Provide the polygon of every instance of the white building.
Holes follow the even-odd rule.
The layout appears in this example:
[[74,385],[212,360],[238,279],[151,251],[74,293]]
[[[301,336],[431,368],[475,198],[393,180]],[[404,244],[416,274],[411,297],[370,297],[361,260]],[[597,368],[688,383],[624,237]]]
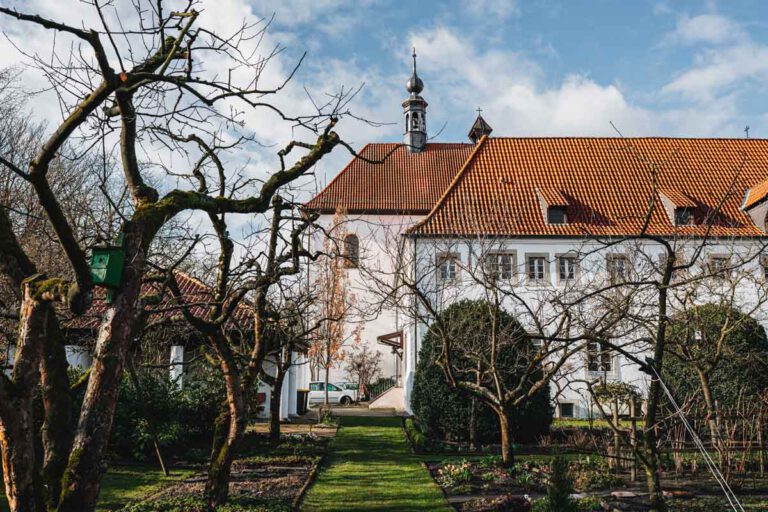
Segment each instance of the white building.
[[[490,265],[509,294],[503,305],[526,325],[525,316],[542,315],[545,325],[554,325],[557,299],[615,279],[658,272],[665,251],[645,234],[673,244],[678,260],[692,262],[686,273],[709,272],[714,268],[731,275],[727,282],[708,278],[695,284],[696,301],[705,303],[709,292],[723,286],[737,286],[732,303],[768,326],[756,292],[766,278],[766,262],[762,256],[768,208],[768,140],[742,139],[629,138],[492,138],[490,125],[479,115],[469,133],[470,143],[427,143],[426,106],[414,60],[413,74],[407,83],[408,98],[404,102],[405,144],[369,144],[305,207],[321,214],[320,223],[331,229],[337,210],[346,211],[344,248],[352,261],[349,276],[360,311],[349,325],[361,325],[363,342],[384,354],[384,376],[396,377],[397,386],[374,403],[409,410],[410,393],[420,345],[427,328],[416,304],[403,290],[403,283],[416,284],[424,295],[438,302],[479,294],[477,276]],[[642,392],[648,377],[624,355],[605,351],[594,343],[568,361],[566,377],[554,380],[553,395],[559,415],[585,417],[593,407],[581,381],[599,379],[634,383]],[[331,381],[346,379],[341,364],[332,371]],[[641,358],[643,347],[627,347]],[[317,246],[324,241],[319,232],[312,241]]]

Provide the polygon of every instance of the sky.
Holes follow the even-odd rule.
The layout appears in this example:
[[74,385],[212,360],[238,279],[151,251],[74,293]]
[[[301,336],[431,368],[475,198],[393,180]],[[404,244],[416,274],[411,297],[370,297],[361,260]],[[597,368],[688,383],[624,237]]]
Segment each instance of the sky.
[[[245,20],[275,16],[262,48],[283,47],[284,51],[271,64],[266,79],[278,83],[306,51],[308,56],[279,101],[297,114],[312,107],[306,92],[316,99],[344,88],[363,87],[350,107],[355,115],[376,122],[372,124],[349,118],[341,120],[338,130],[357,149],[372,141],[401,141],[403,87],[410,73],[412,47],[417,47],[419,76],[424,80],[429,134],[436,141],[464,141],[479,106],[497,136],[615,136],[675,136],[744,137],[747,125],[751,137],[768,137],[768,2],[761,0],[698,1],[630,0],[473,0],[444,1],[344,0],[282,0],[275,2],[248,0],[203,0],[201,22],[225,32]],[[254,151],[251,164],[267,173],[278,148],[297,133],[265,112],[249,114],[246,124],[266,147]],[[0,27],[7,37],[0,41],[0,66],[17,65],[25,61],[12,44],[44,53],[52,40],[36,29],[0,17]],[[86,24],[95,22],[87,6],[76,0],[0,0],[3,5]],[[351,157],[340,149],[317,167],[321,185]],[[41,93],[34,102],[35,115],[45,118],[55,117],[58,111],[54,99]],[[42,78],[29,70],[23,77],[30,88],[42,88]],[[115,14],[130,3],[126,0],[116,0]]]

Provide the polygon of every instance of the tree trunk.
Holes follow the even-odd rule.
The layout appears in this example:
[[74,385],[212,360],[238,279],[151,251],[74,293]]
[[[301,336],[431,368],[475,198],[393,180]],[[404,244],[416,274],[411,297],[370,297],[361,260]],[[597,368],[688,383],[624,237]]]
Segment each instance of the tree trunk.
[[708,375],[701,369],[697,367],[696,371],[699,377],[702,393],[707,413],[706,419],[709,430],[711,447],[717,451],[721,471],[727,472],[729,464],[729,457],[727,452],[727,448],[721,440],[720,431],[720,425],[717,408],[712,393]]
[[140,234],[135,232],[125,232],[126,263],[120,288],[115,292],[113,302],[104,315],[97,338],[94,357],[73,445],[62,481],[62,491],[58,512],[87,512],[95,510],[105,465],[104,454],[109,441],[116,402],[126,354],[133,339],[140,311],[138,307],[141,282],[145,266]]
[[241,385],[241,379],[232,354],[227,349],[224,353],[220,352],[220,363],[226,387],[227,401],[227,414],[219,417],[215,434],[205,491],[206,499],[209,508],[213,510],[227,502],[231,472],[231,468],[237,445],[245,432],[246,417],[245,394]]
[[61,480],[66,467],[73,440],[72,415],[72,402],[64,340],[56,317],[52,307],[48,306],[46,329],[46,341],[43,346],[43,352],[40,365],[41,381],[41,392],[44,409],[44,419],[41,435],[44,452],[43,469],[43,477],[45,482],[47,506],[52,509],[57,508],[61,492]]
[[477,426],[478,420],[477,416],[478,402],[476,398],[472,397],[470,405],[469,432],[469,447],[471,451],[478,451],[477,436]]
[[271,390],[270,405],[270,429],[269,436],[270,442],[275,444],[279,442],[280,438],[280,415],[281,397],[285,374],[285,372],[282,368],[280,363],[277,364],[277,374]]
[[329,408],[329,395],[328,391],[329,383],[329,378],[330,364],[326,364],[325,368],[324,385],[324,407],[327,411]]
[[501,407],[496,410],[498,416],[501,436],[501,449],[502,465],[505,467],[511,467],[514,463],[514,456],[512,448],[512,443],[511,424],[509,416],[509,412],[506,407]]
[[667,512],[668,508],[664,499],[660,478],[659,469],[660,465],[656,434],[657,422],[662,390],[659,379],[662,373],[667,324],[669,320],[667,316],[667,286],[671,279],[673,255],[665,270],[663,286],[659,288],[658,305],[658,322],[652,364],[655,375],[651,375],[643,436],[643,463],[646,475],[650,503],[652,512]]
[[43,507],[38,507],[39,502],[35,484],[35,459],[34,440],[31,434],[34,430],[31,410],[26,408],[19,408],[15,420],[10,422],[3,422],[0,426],[0,445],[2,449],[2,464],[5,492],[9,508],[13,512],[29,512],[42,511]]
[[46,319],[51,312],[49,304],[35,300],[34,293],[33,280],[24,282],[15,362],[10,382],[6,381],[9,385],[3,387],[4,401],[0,416],[0,448],[2,448],[2,468],[6,498],[11,512],[32,512],[44,510],[42,486],[36,484],[36,459],[33,402],[35,390],[39,381],[39,363],[44,343]]

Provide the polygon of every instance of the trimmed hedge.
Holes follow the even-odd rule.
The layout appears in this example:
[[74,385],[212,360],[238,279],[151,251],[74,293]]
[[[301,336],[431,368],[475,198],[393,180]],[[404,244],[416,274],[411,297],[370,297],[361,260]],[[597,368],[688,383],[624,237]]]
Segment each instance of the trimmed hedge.
[[[465,442],[469,440],[469,429],[472,401],[476,399],[478,443],[485,444],[498,442],[500,438],[498,418],[495,412],[483,403],[464,391],[450,387],[443,371],[435,362],[443,343],[431,328],[423,340],[416,371],[411,402],[415,422],[419,430],[430,438],[456,442]],[[553,416],[549,386],[546,386],[512,415],[513,442],[530,443],[548,432]],[[488,329],[488,323],[482,319],[487,313],[487,304],[483,302],[464,300],[448,307],[442,315],[454,316],[467,315],[474,320],[465,326],[477,333]],[[509,371],[510,381],[514,382],[514,356],[509,353],[514,347],[505,346],[496,362]],[[508,314],[502,311],[500,321],[508,325],[520,325]],[[515,344],[519,348],[521,343],[530,343],[529,339]],[[454,367],[463,362],[456,357]]]

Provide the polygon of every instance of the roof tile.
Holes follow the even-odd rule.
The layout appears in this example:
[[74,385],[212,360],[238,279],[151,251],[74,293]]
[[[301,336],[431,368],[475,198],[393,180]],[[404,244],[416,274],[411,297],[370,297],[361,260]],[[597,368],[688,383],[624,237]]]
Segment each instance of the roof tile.
[[[413,234],[431,236],[489,235],[496,236],[551,236],[624,235],[640,233],[647,214],[646,208],[654,191],[652,171],[647,162],[659,163],[657,181],[660,190],[676,190],[696,198],[694,218],[707,218],[724,201],[710,232],[712,236],[764,236],[762,232],[740,208],[747,189],[758,184],[768,192],[765,180],[768,167],[768,140],[751,139],[637,138],[487,138],[429,214],[409,231]],[[563,225],[549,225],[544,221],[535,190],[558,190],[568,201],[567,211],[569,222]],[[705,235],[706,225],[674,226],[662,208],[656,208],[650,217],[649,232],[660,235]]]
[[[402,144],[383,143],[366,145],[360,152],[361,158],[355,158],[316,196],[305,205],[309,210],[333,211],[341,205],[350,213],[406,213],[425,214],[430,211],[468,157],[475,145],[459,143],[429,143],[423,151],[418,153],[409,153]],[[370,163],[365,160],[369,160],[380,163]]]

